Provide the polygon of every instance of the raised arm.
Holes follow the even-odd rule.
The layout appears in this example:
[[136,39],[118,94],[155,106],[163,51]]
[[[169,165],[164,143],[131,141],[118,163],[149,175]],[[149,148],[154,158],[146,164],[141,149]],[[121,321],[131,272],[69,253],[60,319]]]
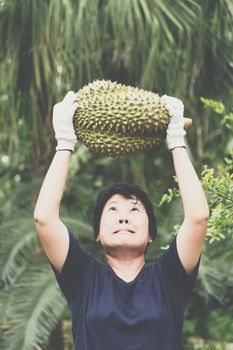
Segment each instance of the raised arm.
[[55,155],[49,168],[40,191],[34,212],[34,218],[37,232],[39,236],[42,245],[49,259],[55,268],[59,271],[61,271],[68,252],[69,242],[68,232],[67,229],[60,219],[59,214],[60,205],[64,190],[71,158],[77,139],[74,132],[72,120],[74,112],[77,107],[77,103],[75,103],[75,93],[70,91],[65,97],[63,101],[55,105],[53,113],[53,122],[57,144]]
[[200,182],[187,152],[185,148],[184,136],[186,132],[183,127],[184,126],[183,109],[183,104],[180,100],[166,96],[164,101],[169,111],[171,118],[167,133],[167,144],[172,153],[175,171],[177,178],[182,200],[184,211],[184,220],[177,234],[177,248],[180,259],[185,269],[189,273],[191,273],[198,261],[204,241],[206,233],[209,214],[208,203]]
[[187,152],[185,148],[175,148],[172,152],[175,170],[181,195],[184,211],[184,220],[177,235],[177,248],[180,259],[187,272],[191,272],[195,266],[199,258],[204,241],[206,233],[209,214],[208,204],[203,190],[197,175],[193,167]]

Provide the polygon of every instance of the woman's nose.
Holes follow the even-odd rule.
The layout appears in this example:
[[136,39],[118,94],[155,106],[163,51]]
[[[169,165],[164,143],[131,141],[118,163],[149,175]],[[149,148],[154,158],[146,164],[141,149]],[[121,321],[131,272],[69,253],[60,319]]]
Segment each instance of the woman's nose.
[[128,222],[129,222],[127,218],[123,219],[121,219],[123,218],[119,219],[119,223],[121,224],[124,223],[128,224]]

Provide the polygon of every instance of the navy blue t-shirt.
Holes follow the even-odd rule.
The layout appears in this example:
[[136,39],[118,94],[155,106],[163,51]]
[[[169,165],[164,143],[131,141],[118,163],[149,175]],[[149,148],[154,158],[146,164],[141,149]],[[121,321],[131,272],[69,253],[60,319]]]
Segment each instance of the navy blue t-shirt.
[[130,282],[126,282],[117,275],[108,263],[101,263],[81,247],[75,237],[69,232],[69,249],[61,274],[53,268],[57,281],[68,303],[71,312],[73,335],[76,350],[179,350],[185,308],[197,276],[199,261],[191,275],[186,273],[179,259],[176,246],[176,236],[172,241],[169,248],[153,262],[144,264],[137,276]]

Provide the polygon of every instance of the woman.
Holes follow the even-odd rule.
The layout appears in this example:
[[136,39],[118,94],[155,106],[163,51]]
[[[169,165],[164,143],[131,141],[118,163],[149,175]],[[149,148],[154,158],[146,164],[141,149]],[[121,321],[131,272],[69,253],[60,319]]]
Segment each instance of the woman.
[[205,195],[185,148],[184,135],[183,103],[179,100],[165,95],[162,97],[171,117],[167,132],[167,145],[172,154],[184,209],[184,220],[176,236],[172,241],[168,250],[152,263],[145,264],[144,255],[148,245],[153,241],[156,235],[156,224],[152,204],[140,187],[124,184],[114,185],[99,194],[94,212],[94,231],[96,239],[101,243],[106,253],[107,263],[100,263],[89,253],[84,250],[62,222],[59,216],[59,209],[71,159],[77,140],[73,127],[73,114],[77,107],[74,92],[69,92],[61,102],[54,106],[53,123],[57,142],[56,153],[46,176],[40,192],[34,213],[36,228],[43,247],[49,259],[60,287],[69,305],[72,320],[75,349],[84,350],[156,350],[171,350],[180,349],[180,339],[185,308],[197,275],[201,251],[205,237],[209,212]]

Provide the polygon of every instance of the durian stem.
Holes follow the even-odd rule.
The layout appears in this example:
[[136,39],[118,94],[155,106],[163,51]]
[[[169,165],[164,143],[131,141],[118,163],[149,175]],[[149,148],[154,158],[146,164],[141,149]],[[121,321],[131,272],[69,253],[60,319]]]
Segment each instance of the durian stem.
[[184,118],[184,128],[188,128],[192,126],[192,119],[190,118]]

